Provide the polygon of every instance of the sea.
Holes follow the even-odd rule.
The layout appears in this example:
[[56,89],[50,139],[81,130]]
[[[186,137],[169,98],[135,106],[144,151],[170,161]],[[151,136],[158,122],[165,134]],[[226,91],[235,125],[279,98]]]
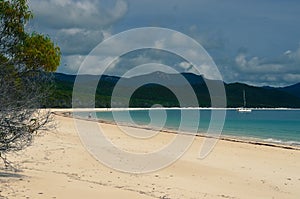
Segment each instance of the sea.
[[[265,110],[263,109],[254,109],[249,113],[241,113],[233,109],[220,110],[216,109],[193,109],[189,110],[177,109],[144,109],[140,110],[134,110],[102,111],[96,112],[97,119],[108,122],[115,122],[117,117],[118,123],[144,127],[149,127],[155,129],[155,127],[165,129],[163,130],[178,131],[181,124],[180,123],[184,122],[184,126],[191,127],[191,129],[197,128],[197,133],[205,135],[208,131],[209,126],[215,123],[218,125],[224,122],[217,121],[217,124],[212,118],[212,113],[221,114],[226,113],[224,124],[221,132],[221,136],[245,139],[256,140],[287,145],[300,146],[300,110],[280,109]],[[195,113],[199,114],[200,117],[195,117]],[[182,116],[184,110],[184,120]],[[189,131],[187,127],[185,130]]]

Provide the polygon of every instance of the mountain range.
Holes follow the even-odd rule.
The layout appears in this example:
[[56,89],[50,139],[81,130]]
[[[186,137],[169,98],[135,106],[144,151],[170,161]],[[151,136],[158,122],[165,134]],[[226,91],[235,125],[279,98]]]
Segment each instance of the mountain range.
[[[122,78],[114,76],[103,75],[98,83],[99,76],[93,75],[79,75],[79,77],[75,75],[70,75],[59,73],[54,73],[55,88],[45,107],[72,107],[72,95],[75,79],[80,78],[88,90],[96,81],[98,84],[95,95],[95,107],[111,107],[111,97],[113,90],[118,82],[123,81],[118,85],[124,96],[118,96],[113,102],[113,107],[126,107],[127,105],[123,103],[124,98],[128,98],[127,93],[133,91],[129,101],[129,107],[150,107],[157,104],[167,107],[176,107],[181,106],[176,96],[171,90],[176,90],[183,93],[191,86],[195,93],[200,107],[211,107],[211,100],[207,84],[213,85],[216,83],[223,83],[225,88],[227,100],[227,107],[235,108],[236,107],[242,107],[244,103],[243,93],[245,90],[246,96],[247,107],[258,108],[276,108],[280,107],[289,108],[300,108],[300,83],[285,87],[261,87],[253,86],[241,83],[227,83],[214,80],[205,79],[204,77],[190,73],[174,74],[169,74],[161,72],[155,72],[149,74],[127,78]],[[79,101],[79,107],[90,107],[94,105],[90,103],[86,103],[83,99]],[[164,86],[152,83],[151,82],[163,82]],[[188,103],[183,106],[195,106]],[[150,82],[146,84],[144,82]]]

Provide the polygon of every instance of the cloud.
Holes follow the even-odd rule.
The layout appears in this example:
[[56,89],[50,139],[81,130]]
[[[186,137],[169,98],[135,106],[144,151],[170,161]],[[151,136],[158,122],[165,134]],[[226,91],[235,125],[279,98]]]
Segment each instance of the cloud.
[[255,56],[250,56],[244,51],[238,54],[235,59],[235,66],[233,69],[236,75],[231,77],[232,79],[235,78],[241,81],[253,84],[260,85],[271,85],[278,86],[296,83],[300,81],[300,45],[295,51],[287,50],[280,55],[274,58],[262,58]]
[[298,65],[300,62],[300,46],[299,44],[299,48],[294,52],[290,50],[287,51],[283,54],[291,61],[295,61]]
[[70,55],[68,56],[63,56],[62,58],[61,65],[58,69],[58,73],[59,72],[70,74],[76,74],[80,66],[85,58],[85,56],[79,55]]
[[91,29],[98,30],[111,25],[121,18],[126,13],[128,8],[126,2],[122,0],[116,0],[114,7],[109,7],[102,4],[102,1],[94,0],[86,0],[82,1],[74,0],[30,0],[29,4],[31,8],[35,14],[35,17],[41,27],[42,26],[54,29],[66,29],[70,28]]
[[235,61],[237,65],[237,69],[242,72],[245,72],[249,74],[266,73],[276,73],[280,72],[285,69],[285,66],[281,64],[274,62],[273,63],[267,60],[258,58],[259,57],[254,57],[247,59],[246,55],[244,54],[239,54],[235,59]]
[[107,1],[89,0],[29,0],[30,9],[34,12],[34,18],[30,24],[31,28],[38,29],[45,34],[47,34],[60,46],[63,56],[77,55],[79,56],[86,55],[99,43],[111,35],[111,29],[113,24],[114,24],[126,14],[128,8],[127,3],[123,0],[116,0],[109,3]]
[[290,83],[295,82],[300,82],[300,74],[287,74],[283,75],[282,79],[286,81],[287,82],[292,82]]
[[81,29],[73,28],[71,29],[62,29],[58,31],[56,35],[57,39],[57,43],[59,43],[59,45],[64,55],[72,55],[76,54],[81,55],[86,55],[100,42],[105,38],[105,31],[102,30],[96,31]]
[[[49,35],[62,49],[62,64],[59,70],[69,73],[75,73],[84,57],[97,45],[102,41],[117,32],[132,28],[157,25],[182,32],[190,36],[201,44],[211,55],[216,62],[226,82],[240,81],[256,85],[265,84],[279,85],[299,82],[300,66],[300,47],[295,46],[299,40],[300,27],[294,25],[299,23],[299,3],[286,1],[275,4],[270,1],[263,1],[255,0],[246,4],[236,1],[223,2],[206,0],[202,1],[188,1],[170,0],[155,2],[148,0],[139,1],[133,0],[29,0],[30,7],[34,14],[34,20],[29,24],[30,28]],[[197,72],[187,65],[190,59],[201,59],[204,63],[198,67],[202,68],[200,73],[211,74],[215,73],[212,69],[195,49],[182,48],[186,42],[184,37],[176,33],[167,37],[162,36],[154,41],[149,33],[139,35],[123,43],[116,43],[117,45],[106,46],[100,53],[104,58],[111,59],[119,52],[139,42],[149,44],[155,41],[155,47],[163,49],[167,46],[186,54],[188,58],[182,59],[169,55],[164,54],[160,51],[140,52],[136,55],[121,57],[110,66],[112,72],[121,74],[132,66],[144,63],[154,62],[169,65],[180,71],[189,72]],[[249,51],[235,51],[243,46]],[[93,70],[98,71],[99,65],[95,65]],[[96,51],[92,56],[99,56]],[[92,68],[88,71],[93,73]],[[93,59],[96,64],[97,60]]]
[[151,63],[163,64],[165,62],[163,58],[162,59],[163,56],[159,58],[156,57],[154,51],[152,50],[142,50],[138,51],[134,51],[128,54],[118,58],[115,62],[111,64],[106,72],[111,75],[120,76],[121,76],[128,71],[138,66]]
[[224,50],[226,46],[227,40],[228,39],[225,39],[224,35],[221,31],[217,30],[201,30],[196,24],[192,25],[188,28],[187,33],[189,35],[203,46],[206,50],[210,51],[217,50]]
[[187,62],[184,61],[184,62],[179,63],[178,66],[182,68],[186,71],[187,71],[192,67],[191,63]]
[[[102,57],[103,61],[107,57],[112,59],[119,58],[106,72],[111,75],[115,75],[119,76],[136,66],[144,64],[153,63],[163,64],[172,67],[179,72],[191,72],[199,75],[201,74],[210,79],[220,79],[218,70],[214,66],[211,59],[203,49],[192,40],[180,33],[174,32],[164,31],[160,29],[151,28],[146,30],[141,29],[136,32],[129,32],[130,34],[125,33],[110,39],[99,46],[88,55]],[[68,40],[74,45],[73,52],[76,51],[77,46],[76,41],[72,41],[72,35],[82,34],[80,30],[76,29],[69,29],[65,34],[70,35]],[[91,73],[93,67],[95,71],[98,71],[98,67],[104,67],[103,63],[95,63],[95,66],[90,66],[90,68],[86,70],[86,73]],[[153,34],[149,34],[150,31],[154,31]],[[148,49],[153,47],[159,49]],[[97,62],[101,62],[100,58]]]
[[114,67],[118,62],[114,57],[107,57],[91,55],[84,56],[80,55],[67,55],[69,56],[64,56],[62,61],[62,65],[59,69],[58,72],[75,74],[91,74],[95,75],[100,74],[105,74],[105,69],[113,69]]

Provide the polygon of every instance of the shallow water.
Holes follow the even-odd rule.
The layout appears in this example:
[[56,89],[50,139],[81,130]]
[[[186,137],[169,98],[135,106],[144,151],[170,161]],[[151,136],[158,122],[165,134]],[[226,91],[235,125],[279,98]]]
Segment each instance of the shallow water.
[[[293,145],[300,145],[300,110],[254,110],[250,113],[240,113],[235,110],[225,110],[226,114],[224,126],[222,131],[222,135],[229,136],[252,138],[272,142]],[[182,130],[187,131],[197,128],[198,133],[206,134],[211,120],[212,111],[215,111],[215,114],[219,114],[223,110],[184,110],[184,119],[181,118],[183,110],[177,109],[167,109],[165,110],[140,110],[133,110],[129,111],[129,118],[126,111],[102,112],[97,112],[97,118],[105,121],[112,122],[116,121],[116,115],[119,122],[134,125],[139,125],[148,126],[152,128],[178,130],[180,124],[184,123]],[[212,129],[215,124],[220,125],[223,121],[216,121],[212,122]],[[201,115],[197,121],[197,114]],[[164,116],[166,116],[166,121],[164,121]],[[149,115],[152,115],[152,121],[151,119]]]

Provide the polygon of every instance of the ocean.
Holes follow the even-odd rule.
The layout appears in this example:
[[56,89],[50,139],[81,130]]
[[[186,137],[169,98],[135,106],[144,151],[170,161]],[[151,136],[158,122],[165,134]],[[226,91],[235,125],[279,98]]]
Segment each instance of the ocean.
[[[240,113],[233,109],[229,110],[226,110],[226,114],[224,126],[222,132],[222,136],[236,137],[244,139],[252,139],[275,143],[300,146],[300,110],[265,110],[255,109],[250,113]],[[166,120],[163,124],[163,129],[168,130],[176,131],[180,125],[182,110],[178,109],[173,109],[153,110],[131,110],[129,111],[132,121],[128,120],[128,115],[125,115],[126,111],[115,111],[114,114],[118,112],[118,121],[125,124],[134,125],[138,125],[146,127],[151,124],[150,128],[160,127],[163,120],[160,116],[166,115]],[[205,134],[207,132],[211,119],[212,110],[194,109],[192,110],[184,110],[191,114],[185,114],[185,126],[195,128],[195,124],[197,124],[199,134]],[[111,111],[102,111],[96,113],[98,119],[109,122],[114,122],[115,120]],[[200,116],[199,121],[195,121],[195,111],[199,111]],[[150,118],[149,113],[154,116],[152,120]],[[221,110],[213,110],[216,111],[223,111]]]

